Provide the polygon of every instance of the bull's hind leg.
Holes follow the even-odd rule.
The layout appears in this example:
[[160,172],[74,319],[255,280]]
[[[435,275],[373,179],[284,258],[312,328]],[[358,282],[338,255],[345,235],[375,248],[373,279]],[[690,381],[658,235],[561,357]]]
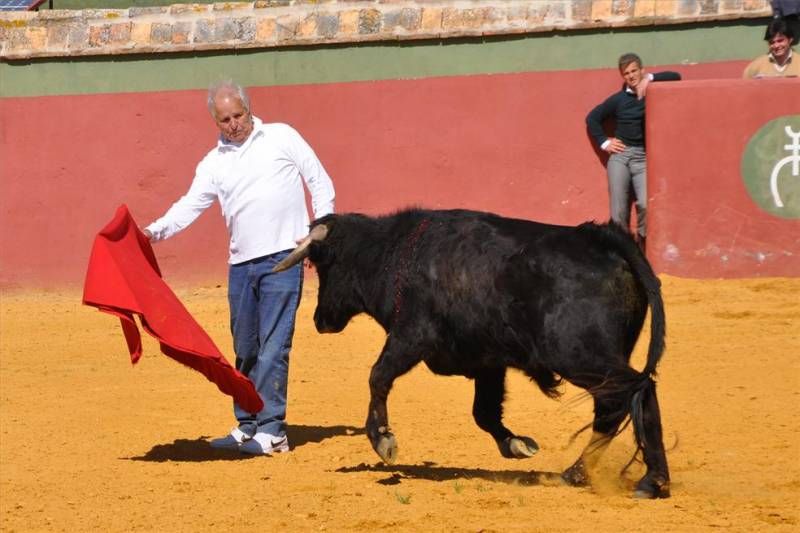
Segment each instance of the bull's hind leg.
[[502,407],[505,391],[505,368],[483,370],[475,376],[475,394],[473,406],[473,416],[478,426],[492,436],[496,442],[503,457],[510,458],[525,458],[533,456],[539,449],[538,445],[532,438],[514,435],[502,422]]
[[629,412],[629,406],[624,394],[616,394],[611,396],[594,397],[594,420],[592,426],[593,432],[590,440],[575,463],[562,473],[562,478],[571,485],[578,486],[588,486],[590,482],[590,475],[606,450],[611,440],[616,434],[621,424]]
[[385,463],[394,464],[396,460],[398,451],[396,439],[389,429],[388,414],[386,402],[394,381],[398,377],[406,373],[420,361],[419,356],[407,355],[414,352],[406,347],[398,346],[391,335],[380,356],[372,368],[369,379],[370,392],[371,396],[366,424],[367,435],[373,448]]
[[669,497],[669,475],[663,443],[659,408],[655,393],[655,383],[649,379],[639,375],[639,387],[632,392],[624,391],[596,394],[594,398],[595,408],[595,418],[593,422],[593,435],[580,457],[573,465],[562,473],[562,477],[566,482],[578,486],[588,485],[590,481],[590,474],[628,414],[631,416],[637,445],[641,448],[647,470],[645,475],[637,484],[633,497],[642,498],[662,498]]
[[647,468],[645,476],[638,482],[633,497],[642,498],[666,498],[670,496],[670,481],[667,461],[664,447],[660,411],[656,395],[656,383],[647,377],[647,382],[634,396],[632,404],[632,416],[638,444],[642,448],[644,462]]

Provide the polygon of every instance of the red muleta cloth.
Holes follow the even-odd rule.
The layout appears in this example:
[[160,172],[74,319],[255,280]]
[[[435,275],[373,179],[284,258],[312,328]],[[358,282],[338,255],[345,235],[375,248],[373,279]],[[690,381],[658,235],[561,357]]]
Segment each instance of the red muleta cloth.
[[84,284],[83,303],[119,317],[133,364],[142,356],[141,336],[132,314],[139,315],[143,329],[159,340],[162,353],[200,372],[223,392],[231,396],[246,411],[256,413],[262,409],[263,403],[252,382],[230,365],[208,335],[194,319],[163,280],[149,240],[138,228],[126,206],[122,205],[118,209],[113,219],[95,238]]

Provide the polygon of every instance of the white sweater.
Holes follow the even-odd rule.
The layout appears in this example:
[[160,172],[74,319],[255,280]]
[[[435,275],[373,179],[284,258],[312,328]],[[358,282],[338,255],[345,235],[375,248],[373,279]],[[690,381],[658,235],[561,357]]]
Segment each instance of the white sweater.
[[254,116],[253,132],[242,145],[230,144],[221,139],[197,166],[196,174],[188,192],[170,207],[164,215],[145,228],[152,234],[153,241],[166,239],[185,229],[218,198],[230,237],[229,263],[234,264],[295,247],[297,240],[307,235],[309,220],[301,177],[311,193],[314,216],[318,218],[333,212],[335,195],[332,181],[309,145],[292,126],[278,123],[266,124]]

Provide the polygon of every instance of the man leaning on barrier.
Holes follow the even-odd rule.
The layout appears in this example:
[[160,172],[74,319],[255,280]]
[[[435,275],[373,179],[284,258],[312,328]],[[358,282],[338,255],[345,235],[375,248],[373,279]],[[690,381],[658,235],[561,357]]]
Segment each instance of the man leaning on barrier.
[[[651,74],[645,71],[640,57],[633,53],[625,53],[618,60],[619,72],[624,81],[622,89],[610,96],[587,115],[586,121],[589,132],[601,150],[610,154],[607,166],[608,185],[610,204],[610,218],[628,230],[630,224],[631,202],[630,190],[634,193],[637,216],[636,238],[641,248],[645,250],[646,236],[646,210],[647,206],[645,136],[645,96],[649,83],[653,81],[673,81],[682,79],[678,72],[664,71]],[[602,124],[609,119],[617,121],[614,137],[607,137]]]

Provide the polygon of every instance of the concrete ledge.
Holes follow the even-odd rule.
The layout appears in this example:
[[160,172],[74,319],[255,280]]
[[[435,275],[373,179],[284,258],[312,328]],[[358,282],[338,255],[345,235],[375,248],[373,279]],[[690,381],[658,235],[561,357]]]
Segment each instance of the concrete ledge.
[[211,4],[178,4],[160,7],[70,11],[8,12],[0,14],[0,58],[9,60],[45,57],[63,57],[260,48],[418,39],[440,39],[600,28],[678,24],[705,21],[760,18],[772,15],[769,0],[356,0],[261,0],[254,2],[231,2]]

